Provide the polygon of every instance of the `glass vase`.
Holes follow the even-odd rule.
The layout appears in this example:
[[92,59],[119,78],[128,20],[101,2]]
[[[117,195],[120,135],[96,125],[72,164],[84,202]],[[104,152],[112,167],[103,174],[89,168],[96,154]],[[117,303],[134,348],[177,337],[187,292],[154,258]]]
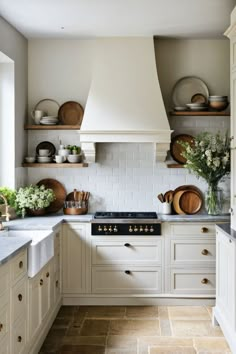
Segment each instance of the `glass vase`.
[[223,193],[222,189],[218,188],[218,185],[216,184],[209,184],[208,187],[208,189],[205,196],[205,204],[206,210],[209,215],[218,215],[222,213],[223,201]]

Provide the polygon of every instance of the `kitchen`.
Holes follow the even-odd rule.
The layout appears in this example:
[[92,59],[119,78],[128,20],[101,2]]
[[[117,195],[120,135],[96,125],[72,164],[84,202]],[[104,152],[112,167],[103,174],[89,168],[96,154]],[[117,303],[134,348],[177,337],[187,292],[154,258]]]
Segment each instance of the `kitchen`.
[[[88,168],[73,169],[33,168],[25,168],[21,167],[23,159],[27,152],[33,154],[38,143],[45,141],[51,141],[58,149],[60,140],[66,145],[79,143],[79,134],[75,131],[24,131],[23,127],[26,122],[30,123],[30,113],[38,101],[44,98],[53,98],[61,104],[69,100],[74,100],[79,102],[85,107],[90,85],[94,52],[94,39],[60,38],[61,32],[67,30],[59,28],[57,34],[48,39],[46,35],[41,34],[41,38],[32,38],[27,41],[6,22],[1,20],[0,50],[15,60],[16,88],[16,107],[17,117],[15,121],[16,136],[14,173],[15,177],[15,187],[31,183],[35,183],[44,178],[55,178],[65,185],[68,193],[74,189],[91,191],[91,195],[89,212],[94,214],[97,210],[120,211],[162,211],[162,206],[156,198],[159,193],[176,188],[181,185],[193,184],[199,187],[202,191],[206,191],[206,184],[187,172],[186,169],[168,169],[163,162],[155,162],[153,144],[134,142],[97,144],[96,158],[97,164],[90,163]],[[211,95],[229,95],[229,42],[221,36],[220,39],[174,39],[164,38],[154,39],[159,80],[167,113],[172,109],[171,94],[174,85],[179,78],[190,75],[203,78],[207,82]],[[205,117],[193,117],[189,119],[172,115],[169,119],[171,128],[180,133],[186,133],[194,135],[202,130],[215,132],[229,128],[229,116]],[[229,207],[229,179],[222,184],[227,199],[224,208],[225,213]],[[165,242],[171,242],[171,230],[166,230],[163,222],[163,234],[167,235]],[[224,32],[231,22],[228,17],[220,33]],[[80,246],[81,258],[84,248]],[[232,1],[229,13],[234,8]],[[8,18],[1,8],[3,17]],[[80,80],[74,79],[77,74]],[[213,234],[209,234],[210,242]],[[9,38],[6,42],[5,33]],[[87,277],[91,276],[90,272]]]

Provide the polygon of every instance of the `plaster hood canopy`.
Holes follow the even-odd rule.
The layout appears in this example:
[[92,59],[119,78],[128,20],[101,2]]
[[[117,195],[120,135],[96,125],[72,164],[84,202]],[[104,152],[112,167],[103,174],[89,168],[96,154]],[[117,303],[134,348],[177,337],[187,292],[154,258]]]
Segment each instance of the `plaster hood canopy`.
[[98,39],[96,43],[94,67],[91,85],[85,110],[80,132],[80,141],[88,162],[95,162],[95,143],[100,142],[126,142],[145,143],[149,142],[154,144],[156,153],[157,160],[164,161],[169,147],[171,132],[163,101],[158,79],[156,65],[154,47],[154,42],[152,37],[134,38],[129,38],[106,38]]

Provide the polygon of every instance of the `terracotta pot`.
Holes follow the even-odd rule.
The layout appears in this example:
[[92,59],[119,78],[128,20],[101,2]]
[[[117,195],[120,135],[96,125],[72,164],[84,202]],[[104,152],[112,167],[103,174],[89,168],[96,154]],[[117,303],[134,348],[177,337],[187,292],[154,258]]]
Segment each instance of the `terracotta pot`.
[[45,208],[41,208],[43,209],[27,209],[27,214],[31,216],[41,216],[45,215],[46,211]]

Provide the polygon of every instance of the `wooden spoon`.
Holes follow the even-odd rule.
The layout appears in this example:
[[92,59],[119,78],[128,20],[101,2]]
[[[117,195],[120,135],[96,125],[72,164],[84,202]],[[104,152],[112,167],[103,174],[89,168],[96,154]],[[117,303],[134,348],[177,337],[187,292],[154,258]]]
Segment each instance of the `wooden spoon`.
[[164,197],[162,193],[160,193],[160,195],[159,193],[157,197],[162,204],[164,201]]

